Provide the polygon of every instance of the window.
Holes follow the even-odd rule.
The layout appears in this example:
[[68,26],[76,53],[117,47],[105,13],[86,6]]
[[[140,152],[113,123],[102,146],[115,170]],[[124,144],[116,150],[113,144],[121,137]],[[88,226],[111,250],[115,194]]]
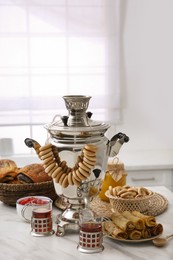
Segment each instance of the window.
[[53,117],[57,114],[67,114],[62,96],[67,95],[91,95],[89,110],[93,112],[93,118],[96,120],[108,121],[114,124],[119,120],[120,98],[120,92],[118,68],[119,56],[118,58],[119,48],[118,44],[119,30],[119,0],[0,0],[0,103],[0,138],[12,138],[14,143],[14,153],[16,154],[32,152],[24,145],[24,139],[29,136],[43,144],[47,137],[47,133],[43,126],[44,124],[52,121]]

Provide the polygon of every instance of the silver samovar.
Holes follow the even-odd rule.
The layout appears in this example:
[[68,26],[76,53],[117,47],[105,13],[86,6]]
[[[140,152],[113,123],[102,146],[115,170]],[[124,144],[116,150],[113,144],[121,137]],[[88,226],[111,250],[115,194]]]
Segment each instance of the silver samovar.
[[28,147],[33,147],[42,161],[46,171],[53,179],[55,189],[61,203],[66,206],[63,212],[57,216],[57,236],[63,236],[67,230],[72,231],[79,231],[79,214],[80,210],[87,206],[91,199],[99,193],[102,179],[103,180],[107,164],[108,158],[116,156],[124,142],[129,142],[129,137],[122,133],[115,134],[110,141],[105,135],[105,133],[110,126],[106,123],[98,121],[92,120],[92,113],[87,111],[91,96],[75,95],[70,95],[68,96],[63,96],[68,113],[68,116],[56,115],[51,123],[49,123],[44,126],[48,133],[48,137],[45,145],[41,146],[34,140],[28,138],[24,140]]

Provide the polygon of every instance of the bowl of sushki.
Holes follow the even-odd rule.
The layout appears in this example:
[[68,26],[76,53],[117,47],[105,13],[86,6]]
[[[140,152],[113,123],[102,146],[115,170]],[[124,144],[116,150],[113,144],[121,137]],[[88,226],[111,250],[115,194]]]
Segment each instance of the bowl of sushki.
[[138,211],[142,213],[148,212],[147,211],[149,203],[149,202],[155,194],[154,192],[146,188],[142,187],[133,187],[131,186],[126,185],[122,186],[117,186],[115,187],[109,186],[109,189],[105,192],[105,196],[108,198],[110,203],[113,210],[114,211],[118,211],[120,212],[125,211]]

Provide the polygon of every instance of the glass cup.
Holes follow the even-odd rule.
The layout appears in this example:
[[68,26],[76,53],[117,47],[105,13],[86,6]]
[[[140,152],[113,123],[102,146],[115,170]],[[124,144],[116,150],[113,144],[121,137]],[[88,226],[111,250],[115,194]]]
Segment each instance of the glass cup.
[[102,220],[102,218],[100,217],[95,217],[93,213],[89,208],[85,208],[81,213],[79,216],[79,228],[80,226],[79,235],[79,242],[77,247],[80,252],[87,253],[96,253],[102,251],[104,248],[102,244],[103,240]]
[[50,199],[43,199],[42,206],[36,207],[32,210],[31,225],[31,234],[34,236],[48,236],[54,234],[53,226],[52,211],[52,200]]

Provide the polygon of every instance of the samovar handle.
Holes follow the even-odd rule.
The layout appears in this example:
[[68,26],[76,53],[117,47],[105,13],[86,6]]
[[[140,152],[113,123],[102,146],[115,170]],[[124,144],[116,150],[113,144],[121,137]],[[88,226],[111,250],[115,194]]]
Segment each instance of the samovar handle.
[[39,149],[41,146],[38,142],[33,139],[29,138],[26,138],[24,141],[27,147],[28,146],[30,148],[34,148],[34,149],[36,152],[39,158],[41,159],[39,155]]
[[129,137],[125,134],[120,132],[118,134],[114,135],[108,143],[108,148],[107,152],[109,157],[114,157],[118,154],[120,149],[123,144],[129,141]]

